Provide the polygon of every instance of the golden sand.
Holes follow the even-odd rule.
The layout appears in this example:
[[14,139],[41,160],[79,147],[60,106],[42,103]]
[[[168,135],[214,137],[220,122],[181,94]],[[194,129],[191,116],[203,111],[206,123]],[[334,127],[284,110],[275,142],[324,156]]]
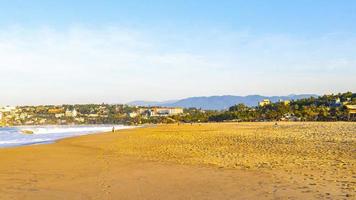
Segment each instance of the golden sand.
[[356,123],[339,122],[331,123],[289,123],[232,123],[161,125],[154,127],[125,130],[112,133],[85,136],[63,140],[53,144],[0,149],[0,199],[288,199],[355,199],[356,174],[355,170],[356,158]]

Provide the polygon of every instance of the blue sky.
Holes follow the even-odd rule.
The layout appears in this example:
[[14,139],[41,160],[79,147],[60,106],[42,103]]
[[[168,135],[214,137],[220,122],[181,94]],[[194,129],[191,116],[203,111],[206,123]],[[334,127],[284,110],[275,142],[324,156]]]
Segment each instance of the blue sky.
[[84,1],[0,0],[0,72],[2,80],[0,86],[0,104],[50,104],[73,103],[122,103],[133,100],[166,100],[186,97],[230,94],[235,95],[261,94],[266,95],[287,95],[291,93],[314,93],[321,94],[356,90],[356,0],[306,0],[286,1],[280,0],[256,1],[183,1],[100,1],[88,0]]

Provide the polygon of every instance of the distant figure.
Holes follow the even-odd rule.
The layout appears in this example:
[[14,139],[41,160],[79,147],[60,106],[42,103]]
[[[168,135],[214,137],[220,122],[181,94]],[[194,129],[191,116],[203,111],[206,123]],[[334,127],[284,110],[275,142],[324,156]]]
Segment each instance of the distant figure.
[[275,126],[278,126],[277,122],[275,122]]
[[112,132],[115,132],[115,127],[112,127]]

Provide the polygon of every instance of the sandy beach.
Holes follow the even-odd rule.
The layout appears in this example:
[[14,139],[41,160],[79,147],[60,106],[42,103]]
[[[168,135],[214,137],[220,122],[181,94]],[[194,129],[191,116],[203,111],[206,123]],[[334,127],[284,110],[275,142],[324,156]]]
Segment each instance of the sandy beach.
[[354,198],[356,181],[355,167],[356,159],[354,153],[356,146],[355,132],[356,123],[343,123],[281,123],[276,126],[272,123],[201,124],[161,125],[115,132],[83,136],[61,140],[53,144],[49,144],[0,149],[0,199],[173,199],[350,199]]

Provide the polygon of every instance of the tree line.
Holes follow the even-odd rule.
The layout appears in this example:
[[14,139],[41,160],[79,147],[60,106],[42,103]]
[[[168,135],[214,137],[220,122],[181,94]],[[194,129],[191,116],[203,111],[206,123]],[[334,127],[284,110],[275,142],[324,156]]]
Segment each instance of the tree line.
[[231,107],[227,110],[221,111],[211,111],[199,112],[195,109],[187,109],[185,116],[176,116],[176,120],[184,122],[212,122],[235,121],[277,121],[281,120],[290,121],[344,121],[348,120],[347,110],[345,105],[351,104],[356,106],[356,93],[347,92],[336,94],[319,96],[318,98],[313,97],[286,102],[284,101],[272,103],[268,105],[263,106],[249,107],[243,104],[238,104]]

